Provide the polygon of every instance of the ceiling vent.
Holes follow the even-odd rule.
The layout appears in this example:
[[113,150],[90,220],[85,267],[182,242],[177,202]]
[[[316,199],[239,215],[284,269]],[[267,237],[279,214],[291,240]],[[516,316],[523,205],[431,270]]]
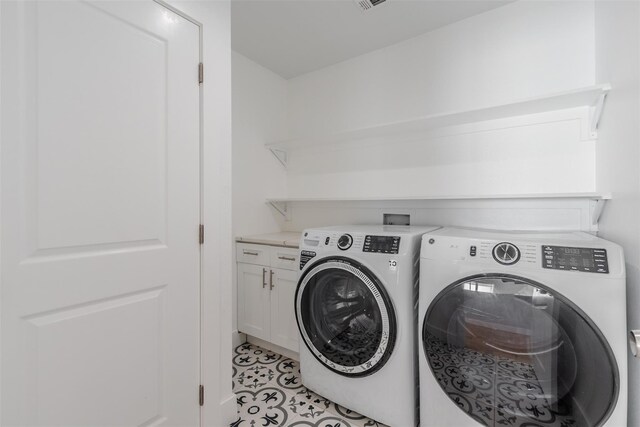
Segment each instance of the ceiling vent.
[[365,12],[370,10],[374,7],[379,5],[384,2],[386,1],[384,0],[354,0],[356,4],[357,4],[361,11]]

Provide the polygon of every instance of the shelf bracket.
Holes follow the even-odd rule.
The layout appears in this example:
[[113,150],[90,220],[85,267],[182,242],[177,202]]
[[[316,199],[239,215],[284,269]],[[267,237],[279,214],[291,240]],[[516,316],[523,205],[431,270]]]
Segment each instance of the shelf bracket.
[[282,215],[285,221],[286,221],[290,220],[290,216],[288,207],[289,207],[287,202],[283,201],[269,200],[268,202],[271,206],[274,209],[280,214]]
[[279,162],[286,168],[288,164],[288,152],[285,150],[277,148],[271,147],[269,147],[270,152],[274,155]]
[[604,90],[599,96],[595,106],[593,108],[592,116],[590,122],[590,135],[592,139],[597,138],[597,131],[599,123],[601,118],[606,97],[608,92]]
[[596,200],[592,200],[592,205],[591,218],[592,226],[597,226],[605,205],[606,203],[606,199],[594,199]]

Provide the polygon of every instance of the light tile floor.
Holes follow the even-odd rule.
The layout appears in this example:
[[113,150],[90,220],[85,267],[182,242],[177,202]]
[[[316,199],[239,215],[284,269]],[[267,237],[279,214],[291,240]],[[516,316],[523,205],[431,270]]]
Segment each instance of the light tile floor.
[[233,391],[237,394],[238,418],[230,427],[256,427],[261,426],[278,427],[283,426],[290,427],[388,427],[341,406],[305,388],[301,382],[298,362],[252,344],[246,343],[235,348],[233,360]]

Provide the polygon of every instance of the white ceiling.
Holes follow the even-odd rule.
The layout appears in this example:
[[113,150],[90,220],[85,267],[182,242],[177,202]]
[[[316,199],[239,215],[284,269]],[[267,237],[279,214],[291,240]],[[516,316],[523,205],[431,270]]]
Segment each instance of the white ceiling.
[[353,0],[231,0],[232,49],[288,79],[387,46],[503,5],[514,0],[389,0],[363,13]]

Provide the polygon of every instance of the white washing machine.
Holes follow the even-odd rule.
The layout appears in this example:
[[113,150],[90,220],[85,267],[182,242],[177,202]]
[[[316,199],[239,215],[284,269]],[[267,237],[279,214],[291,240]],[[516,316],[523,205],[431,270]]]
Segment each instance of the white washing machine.
[[544,426],[581,427],[598,426],[625,427],[627,414],[627,364],[625,270],[623,251],[619,246],[586,233],[577,232],[559,233],[505,232],[445,228],[424,235],[421,252],[421,276],[419,306],[419,350],[421,426]]
[[300,359],[302,382],[306,387],[339,404],[388,425],[402,427],[415,426],[417,422],[417,343],[416,316],[418,272],[421,235],[437,227],[369,226],[331,227],[305,230],[301,239],[300,274],[295,298],[297,322],[301,336]]

